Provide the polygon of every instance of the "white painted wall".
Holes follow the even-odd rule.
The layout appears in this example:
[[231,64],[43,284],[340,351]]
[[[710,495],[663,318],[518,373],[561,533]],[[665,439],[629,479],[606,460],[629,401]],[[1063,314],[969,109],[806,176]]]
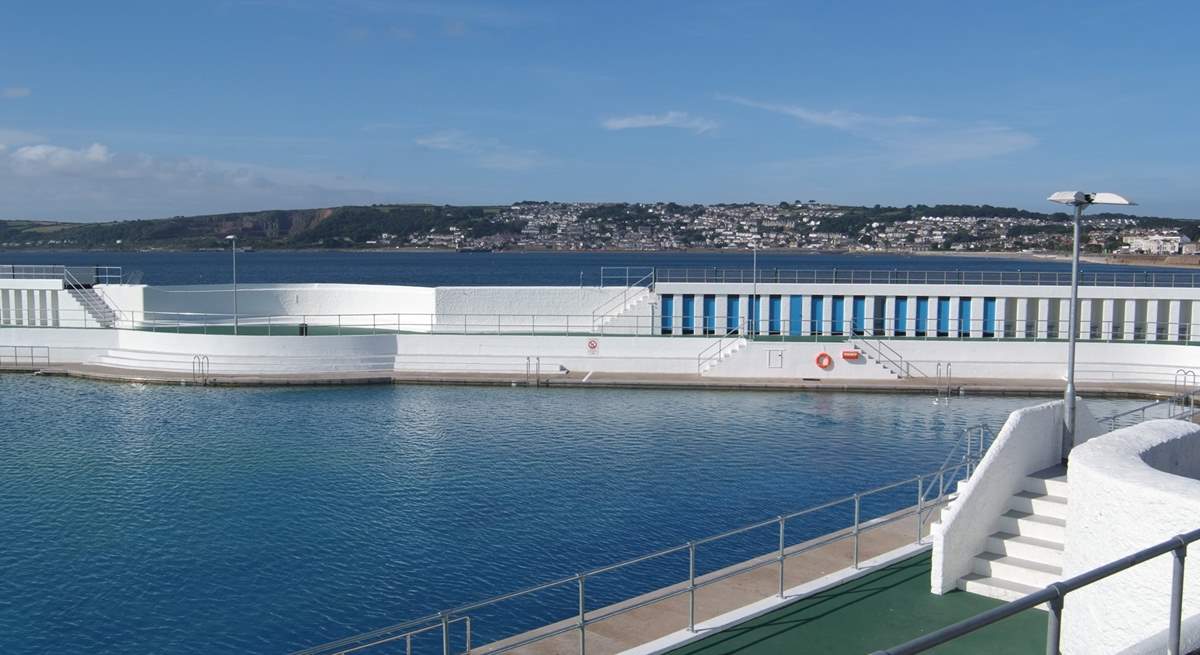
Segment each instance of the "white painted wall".
[[[971,571],[972,561],[984,548],[988,536],[993,532],[998,517],[1007,510],[1010,497],[1022,489],[1024,479],[1030,474],[1059,463],[1062,458],[1063,401],[1054,401],[1014,411],[998,433],[973,474],[960,488],[960,494],[941,516],[940,523],[932,530],[933,548],[931,587],[932,593],[941,594],[954,589],[958,580]],[[1077,406],[1076,442],[1082,443],[1103,431],[1084,403],[1080,402]],[[1072,488],[1072,503],[1076,491]]]
[[[420,331],[429,331],[430,316],[434,311],[434,288],[379,285],[332,284],[250,284],[238,286],[237,297],[239,321],[244,324],[269,322],[279,324],[306,322],[311,325],[339,325]],[[231,285],[198,285],[178,287],[143,287],[142,314],[123,308],[126,317],[136,321],[218,323],[233,323],[233,290]]]
[[[1183,421],[1153,420],[1106,434],[1072,450],[1067,471],[1071,494],[1068,506],[1064,575],[1068,578],[1168,539],[1176,534],[1200,528],[1200,426]],[[1069,594],[1064,602],[1063,627],[1063,652],[1073,654],[1106,653],[1163,653],[1165,649],[1172,563],[1167,554]],[[1193,545],[1186,561],[1182,653],[1200,648],[1200,548]]]

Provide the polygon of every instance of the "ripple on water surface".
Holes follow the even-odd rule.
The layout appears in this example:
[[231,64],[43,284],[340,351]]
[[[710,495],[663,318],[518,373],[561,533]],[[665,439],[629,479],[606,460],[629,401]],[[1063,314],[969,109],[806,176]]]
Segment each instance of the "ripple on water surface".
[[[183,653],[288,651],[660,548],[938,467],[961,427],[983,421],[997,428],[1011,409],[1032,403],[1028,398],[966,398],[935,406],[929,397],[818,393],[526,389],[395,386],[297,389],[213,389],[107,384],[0,374],[0,512],[0,652],[53,653],[143,652]],[[531,626],[559,616],[554,608],[539,605],[495,616],[495,623]],[[637,581],[647,586],[669,581],[662,570],[641,569]]]

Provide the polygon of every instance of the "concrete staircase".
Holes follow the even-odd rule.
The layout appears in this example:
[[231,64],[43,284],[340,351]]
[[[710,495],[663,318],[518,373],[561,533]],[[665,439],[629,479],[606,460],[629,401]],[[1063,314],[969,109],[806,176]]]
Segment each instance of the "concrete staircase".
[[1057,466],[1034,473],[1025,479],[1023,489],[1010,499],[1008,510],[998,518],[984,551],[974,558],[973,572],[958,580],[958,588],[968,592],[1007,601],[1014,600],[1062,579],[1062,568],[1068,498],[1068,488],[1065,468]]
[[633,287],[636,291],[624,297],[616,296],[597,308],[593,315],[593,329],[600,329],[610,324],[650,298],[653,294],[649,287]]
[[101,326],[107,328],[112,327],[116,321],[116,313],[96,290],[89,288],[66,287],[66,291],[80,306],[84,308],[91,319]]
[[861,352],[867,361],[885,371],[888,376],[897,379],[904,379],[910,375],[907,365],[902,356],[891,347],[877,340],[871,341],[851,337],[848,341],[849,346]]
[[703,375],[712,369],[736,354],[746,348],[748,344],[748,340],[742,336],[719,344],[716,352],[702,360],[698,369],[698,374]]

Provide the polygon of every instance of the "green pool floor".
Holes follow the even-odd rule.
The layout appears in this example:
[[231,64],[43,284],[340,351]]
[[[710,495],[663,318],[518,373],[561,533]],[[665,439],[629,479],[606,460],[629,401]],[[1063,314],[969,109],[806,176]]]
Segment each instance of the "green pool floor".
[[[959,591],[940,596],[930,593],[930,553],[925,553],[864,576],[676,650],[674,654],[714,655],[733,654],[748,655],[826,653],[869,653],[893,646],[1003,604],[999,601]],[[1048,614],[1039,610],[1027,611],[927,652],[943,654],[1024,653],[1044,653]]]

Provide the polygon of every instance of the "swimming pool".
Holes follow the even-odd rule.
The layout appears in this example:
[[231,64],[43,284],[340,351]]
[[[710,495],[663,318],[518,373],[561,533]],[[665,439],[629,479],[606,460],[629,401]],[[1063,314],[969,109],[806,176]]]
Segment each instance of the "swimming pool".
[[[0,651],[34,653],[288,651],[643,553],[939,467],[961,428],[982,422],[998,428],[1010,410],[1036,402],[1028,398],[961,398],[935,405],[929,396],[819,393],[387,386],[229,389],[112,384],[0,374],[0,526]],[[532,628],[552,616],[535,607],[506,618]],[[1099,412],[1136,401],[1101,401]]]

